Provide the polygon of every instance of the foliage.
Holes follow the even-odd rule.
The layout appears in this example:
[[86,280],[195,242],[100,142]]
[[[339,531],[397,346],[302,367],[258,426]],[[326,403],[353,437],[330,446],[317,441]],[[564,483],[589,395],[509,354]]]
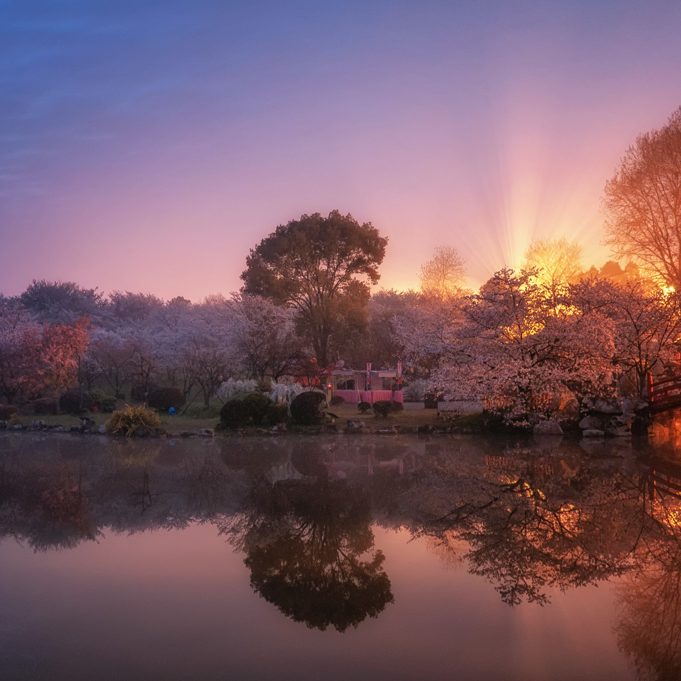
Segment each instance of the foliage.
[[619,286],[607,280],[589,279],[571,287],[571,301],[588,316],[602,315],[607,317],[612,325],[612,336],[614,347],[612,363],[623,371],[632,370],[636,377],[637,393],[642,396],[645,389],[647,373],[653,369],[660,370],[674,362],[677,351],[676,343],[681,333],[681,294],[645,286],[640,280],[631,280]]
[[117,398],[113,396],[106,396],[100,400],[99,404],[97,405],[100,412],[105,413],[111,413],[116,410],[117,402]]
[[323,409],[326,404],[326,398],[323,393],[316,391],[308,391],[300,394],[293,400],[290,406],[290,413],[293,422],[298,425],[315,425],[321,422],[323,418]]
[[[246,550],[245,564],[251,572],[251,586],[284,614],[297,622],[303,622],[310,628],[324,630],[331,626],[341,632],[358,625],[368,617],[377,617],[393,599],[390,581],[384,570],[384,555],[374,548],[374,539],[371,527],[371,505],[366,493],[340,483],[327,484],[318,478],[314,484],[297,481],[287,486],[261,484],[254,490],[248,510],[241,523],[235,524],[229,529],[231,542]],[[310,465],[310,472],[324,468],[317,460],[317,468]]]
[[112,333],[105,335],[96,331],[95,336],[88,349],[88,357],[95,367],[101,377],[115,394],[119,394],[132,377],[134,368],[133,363],[135,352],[135,345],[131,340]]
[[370,361],[377,367],[394,367],[398,361],[404,361],[404,348],[395,332],[395,320],[409,316],[415,307],[424,303],[428,300],[413,291],[381,290],[373,294],[367,305],[368,323],[365,331],[354,336],[351,343],[346,346],[343,355],[347,365],[360,368]]
[[81,392],[77,389],[65,391],[59,398],[59,408],[61,412],[68,414],[76,414],[83,410],[90,410],[94,407],[94,403],[89,393],[84,391],[82,395],[82,407],[81,404]]
[[392,411],[395,412],[399,412],[404,410],[404,406],[403,403],[396,401],[392,401]]
[[147,320],[162,309],[163,305],[163,301],[153,294],[147,293],[135,293],[114,291],[109,296],[109,304],[117,320],[127,323],[139,323]]
[[343,404],[345,403],[345,398],[342,396],[338,395],[334,395],[331,399],[330,401],[330,405],[333,406]]
[[267,421],[269,425],[273,426],[281,423],[285,423],[288,419],[288,406],[285,404],[270,404],[267,411]]
[[246,427],[250,423],[251,413],[249,407],[242,400],[234,399],[225,403],[222,407],[220,413],[220,421],[223,426],[230,429]]
[[430,377],[439,365],[446,339],[454,326],[461,323],[463,318],[462,307],[466,299],[450,297],[446,299],[419,298],[392,320],[394,342],[402,348],[401,353],[405,365],[414,369],[413,379]]
[[275,414],[270,410],[276,406],[267,396],[258,392],[250,392],[246,393],[241,393],[239,397],[234,397],[228,400],[222,407],[220,413],[221,422],[225,428],[241,428],[251,425],[260,426],[266,417],[270,420],[270,416]]
[[39,415],[52,415],[57,413],[58,409],[57,401],[52,398],[40,398],[33,400],[32,405],[34,414]]
[[140,383],[136,383],[132,385],[130,393],[132,400],[140,402],[147,401],[149,392],[157,387],[155,384],[150,384],[149,386]]
[[385,418],[393,411],[393,403],[388,400],[381,400],[373,403],[372,407],[376,415]]
[[30,392],[34,389],[32,378],[36,370],[36,364],[39,355],[33,350],[38,342],[40,328],[26,309],[18,304],[13,304],[0,300],[0,397],[4,397],[10,404],[23,393]]
[[106,428],[108,432],[116,434],[123,434],[127,436],[133,435],[138,428],[143,427],[151,429],[160,427],[161,423],[159,416],[156,411],[141,406],[133,407],[126,405],[125,411],[114,411],[111,418],[106,424]]
[[267,415],[270,407],[273,406],[272,401],[264,394],[257,392],[251,392],[243,398],[243,402],[247,407],[249,411],[250,419],[254,425],[259,426]]
[[102,402],[106,398],[106,394],[101,389],[95,388],[88,391],[94,406],[100,407]]
[[372,406],[370,402],[360,401],[358,404],[358,408],[360,412],[364,414],[371,410]]
[[410,351],[438,358],[438,365],[433,377],[434,383],[457,399],[494,399],[512,414],[526,413],[538,394],[548,394],[562,390],[567,383],[579,393],[598,394],[612,390],[612,359],[614,352],[611,321],[601,311],[581,309],[571,304],[569,297],[561,298],[557,305],[552,293],[540,285],[536,269],[517,272],[506,269],[497,273],[474,295],[468,297],[457,306],[449,319],[441,313],[431,327],[434,332],[417,331],[403,334]]
[[168,387],[158,387],[149,391],[148,398],[148,406],[166,412],[172,407],[177,410],[183,406],[186,402],[185,396],[180,388]]
[[235,343],[237,351],[249,375],[256,376],[263,380],[266,375],[276,380],[292,371],[305,356],[304,344],[296,332],[295,323],[295,313],[293,309],[279,305],[263,297],[254,295],[241,295],[233,297]]
[[185,345],[181,360],[183,370],[187,373],[200,388],[204,399],[204,407],[209,407],[211,398],[220,386],[224,374],[229,373],[231,366],[231,354],[219,338],[203,333],[197,333]]
[[[8,401],[20,392],[31,398],[45,391],[56,395],[63,390],[80,382],[82,360],[86,352],[91,332],[88,318],[81,318],[71,324],[46,325],[22,324],[18,329],[16,325],[9,332],[4,324],[0,325],[0,381]],[[0,313],[0,322],[9,318]],[[2,358],[9,360],[6,365]]]
[[102,294],[97,292],[97,289],[84,289],[72,282],[48,282],[44,280],[33,280],[19,298],[24,307],[35,315],[39,321],[52,324],[71,323],[82,317],[96,316],[100,310],[102,302]]
[[9,419],[14,416],[18,413],[18,408],[14,405],[8,405],[0,404],[0,420],[4,421]]
[[[333,210],[326,219],[319,214],[304,215],[298,220],[279,227],[252,250],[247,259],[247,269],[240,275],[244,281],[242,293],[263,296],[278,304],[290,306],[296,310],[299,329],[311,343],[319,364],[326,367],[330,359],[329,348],[342,346],[349,336],[366,325],[366,305],[369,298],[369,284],[375,284],[379,281],[378,267],[383,261],[387,242],[370,223],[360,224],[350,215],[344,216]],[[358,277],[366,277],[368,283]]]
[[442,299],[460,295],[466,280],[465,260],[459,254],[455,247],[447,246],[441,246],[436,248],[434,257],[422,266],[419,276],[422,292],[425,296]]
[[605,242],[618,260],[628,259],[639,265],[643,271],[664,283],[681,291],[681,214],[679,206],[681,191],[681,107],[672,114],[665,127],[639,136],[634,145],[629,148],[612,177],[606,184],[603,201],[605,216]]

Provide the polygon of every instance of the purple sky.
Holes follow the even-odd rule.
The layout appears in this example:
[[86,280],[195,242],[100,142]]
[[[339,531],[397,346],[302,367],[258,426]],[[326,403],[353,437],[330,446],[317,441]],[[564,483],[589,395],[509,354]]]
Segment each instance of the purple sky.
[[681,3],[668,0],[474,1],[241,2],[197,0],[0,0],[0,293],[18,294],[35,278],[70,280],[105,291],[126,290],[202,299],[206,294],[238,290],[247,252],[278,225],[305,213],[339,211],[372,223],[390,240],[380,285],[401,288],[418,285],[417,272],[438,245],[454,245],[467,260],[472,284],[480,284],[504,264],[517,265],[529,240],[540,235],[577,238],[588,248],[587,264],[602,264],[600,196],[620,157],[640,133],[662,125],[681,102]]

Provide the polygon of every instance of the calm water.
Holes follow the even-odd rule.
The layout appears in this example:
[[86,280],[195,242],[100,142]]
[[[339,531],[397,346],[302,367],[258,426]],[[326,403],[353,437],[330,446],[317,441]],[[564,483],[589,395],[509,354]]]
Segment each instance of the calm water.
[[681,679],[681,503],[681,468],[669,454],[626,443],[591,444],[587,450],[574,442],[514,443],[469,437],[430,440],[362,437],[156,441],[0,434],[0,679],[15,679],[360,679],[581,680]]

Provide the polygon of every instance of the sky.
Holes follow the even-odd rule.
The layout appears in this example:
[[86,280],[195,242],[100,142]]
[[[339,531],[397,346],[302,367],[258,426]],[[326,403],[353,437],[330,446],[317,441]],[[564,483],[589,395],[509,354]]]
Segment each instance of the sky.
[[479,285],[504,266],[519,266],[529,241],[539,237],[578,239],[586,249],[585,265],[603,265],[601,196],[621,157],[639,134],[662,126],[681,103],[681,3],[670,0],[397,0],[238,2],[227,0],[0,0],[0,293],[16,296],[34,279],[71,281],[102,291],[150,292],[168,299],[180,294],[197,302],[209,294],[237,291],[248,252],[279,225],[307,214],[335,210],[373,224],[389,242],[379,287],[402,289],[418,286],[418,271],[438,246],[454,246],[466,260],[471,285]]

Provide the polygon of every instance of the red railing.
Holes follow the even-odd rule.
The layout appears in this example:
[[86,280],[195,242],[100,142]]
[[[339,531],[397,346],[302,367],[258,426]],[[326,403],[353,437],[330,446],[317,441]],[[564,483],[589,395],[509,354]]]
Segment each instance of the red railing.
[[652,411],[662,411],[666,409],[681,405],[681,375],[672,376],[654,380],[649,372],[647,378],[647,392],[648,402]]

